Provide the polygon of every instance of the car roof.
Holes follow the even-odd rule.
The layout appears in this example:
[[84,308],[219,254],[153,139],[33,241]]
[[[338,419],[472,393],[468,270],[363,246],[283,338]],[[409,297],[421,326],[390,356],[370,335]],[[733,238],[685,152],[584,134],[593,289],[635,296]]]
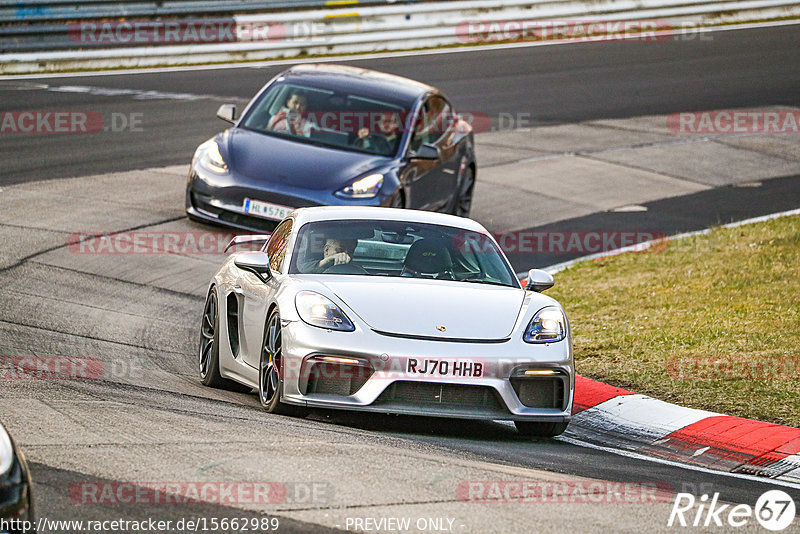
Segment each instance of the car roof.
[[403,77],[362,68],[331,64],[301,64],[290,68],[282,74],[288,79],[309,85],[344,91],[352,91],[356,90],[364,95],[378,97],[385,96],[396,100],[405,102],[409,107],[421,96],[429,92],[439,92],[435,87]]
[[322,206],[296,209],[293,213],[297,227],[310,222],[346,220],[374,220],[397,221],[416,223],[425,223],[453,227],[475,232],[488,233],[482,225],[473,220],[446,214],[418,210],[376,207]]

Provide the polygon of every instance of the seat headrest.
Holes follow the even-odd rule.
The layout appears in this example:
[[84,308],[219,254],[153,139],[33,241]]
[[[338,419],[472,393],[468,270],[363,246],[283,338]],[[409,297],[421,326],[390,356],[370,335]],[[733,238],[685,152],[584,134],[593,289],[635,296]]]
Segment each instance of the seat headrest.
[[453,265],[449,250],[445,244],[440,241],[429,239],[422,239],[413,243],[409,249],[403,265],[409,269],[418,273],[428,274],[439,273],[451,270]]

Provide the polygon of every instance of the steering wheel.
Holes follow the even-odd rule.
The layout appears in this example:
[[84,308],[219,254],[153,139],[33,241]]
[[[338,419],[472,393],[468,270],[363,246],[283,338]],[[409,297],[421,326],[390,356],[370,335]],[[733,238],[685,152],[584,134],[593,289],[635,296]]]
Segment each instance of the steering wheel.
[[368,272],[362,267],[360,265],[351,262],[330,266],[322,272],[328,274],[368,274]]

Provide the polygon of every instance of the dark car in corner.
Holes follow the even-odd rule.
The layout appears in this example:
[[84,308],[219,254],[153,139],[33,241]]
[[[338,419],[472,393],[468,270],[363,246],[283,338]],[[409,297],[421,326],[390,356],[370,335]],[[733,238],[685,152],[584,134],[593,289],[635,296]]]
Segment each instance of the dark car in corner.
[[0,533],[20,534],[24,533],[31,534],[35,532],[32,497],[31,492],[32,483],[28,466],[24,457],[1,423],[0,425]]
[[476,173],[474,138],[471,126],[457,115],[447,98],[438,89],[406,78],[365,69],[327,64],[293,66],[268,82],[239,115],[234,104],[221,105],[216,115],[234,125],[198,147],[193,158],[186,191],[186,213],[192,219],[248,230],[269,231],[294,208],[324,205],[401,207],[446,212],[465,217],[469,215]]

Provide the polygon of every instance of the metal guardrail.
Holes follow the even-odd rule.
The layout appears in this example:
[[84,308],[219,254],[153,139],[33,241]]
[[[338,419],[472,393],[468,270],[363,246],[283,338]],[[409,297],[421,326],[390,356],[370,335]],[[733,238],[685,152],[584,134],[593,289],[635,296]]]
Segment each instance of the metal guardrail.
[[[386,0],[170,0],[163,1],[153,0],[121,0],[112,2],[107,0],[0,0],[0,23],[42,23],[49,22],[137,17],[146,18],[184,16],[198,16],[207,17],[212,15],[278,11],[297,9],[318,9],[348,5],[377,5],[391,3]],[[416,0],[402,0],[407,2]]]
[[[185,12],[178,16],[127,17],[113,20],[81,19],[71,23],[33,22],[0,25],[0,73],[31,72],[69,68],[127,67],[270,59],[287,57],[373,51],[514,40],[503,31],[515,23],[522,26],[559,21],[649,21],[678,30],[685,24],[703,26],[800,17],[800,2],[793,0],[458,0],[431,2],[363,2],[329,9],[274,11],[249,11],[259,5],[277,6],[278,2],[299,4],[313,0],[279,0],[275,2],[254,0],[247,2],[249,12],[223,16],[217,11]],[[213,5],[220,7],[224,3],[211,0],[174,0],[162,2],[161,7]],[[192,39],[189,31],[204,23],[213,29],[208,39]],[[472,20],[482,26],[483,37],[473,41],[468,25]],[[121,38],[113,33],[116,28],[130,38],[136,23],[142,31],[143,39]],[[181,39],[164,38],[169,24]],[[37,3],[51,5],[67,0],[30,0]],[[109,5],[101,0],[81,0],[81,4]],[[128,7],[154,4],[128,1],[120,4]],[[227,9],[243,2],[224,2]],[[0,9],[9,4],[9,0],[0,0]]]
[[[0,53],[48,50],[62,50],[92,47],[92,43],[77,43],[69,37],[76,24],[94,21],[121,21],[134,19],[138,21],[203,20],[216,20],[222,17],[231,17],[235,14],[287,12],[350,5],[386,5],[391,0],[174,0],[162,1],[124,0],[113,2],[105,0],[0,0]],[[419,0],[401,0],[405,3],[414,2]],[[124,42],[114,46],[127,46]]]

